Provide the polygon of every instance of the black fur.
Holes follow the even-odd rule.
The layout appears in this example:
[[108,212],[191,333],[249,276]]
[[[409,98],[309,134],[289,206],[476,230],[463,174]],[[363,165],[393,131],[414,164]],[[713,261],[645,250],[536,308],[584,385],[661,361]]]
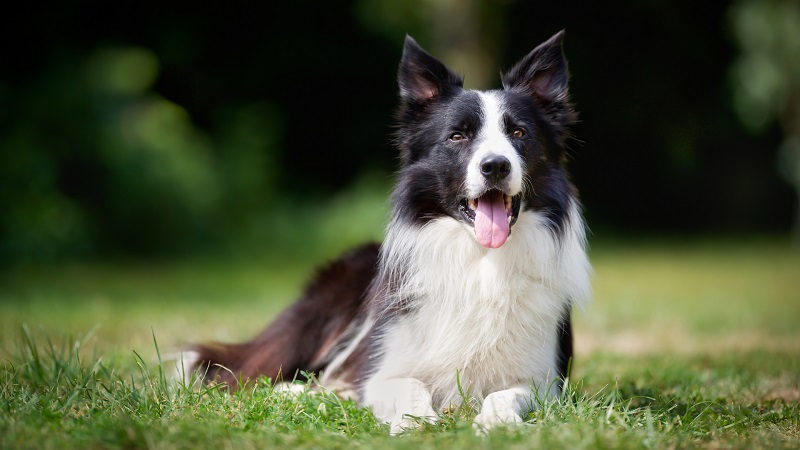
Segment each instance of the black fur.
[[290,381],[296,377],[302,378],[300,371],[318,372],[330,362],[330,354],[340,337],[364,307],[366,292],[375,275],[379,248],[377,244],[368,244],[349,252],[318,272],[299,300],[277,317],[273,323],[251,341],[240,344],[219,344],[197,345],[191,349],[198,352],[200,356],[196,366],[208,381],[224,382],[233,387],[238,386],[239,380],[247,381],[262,376]]

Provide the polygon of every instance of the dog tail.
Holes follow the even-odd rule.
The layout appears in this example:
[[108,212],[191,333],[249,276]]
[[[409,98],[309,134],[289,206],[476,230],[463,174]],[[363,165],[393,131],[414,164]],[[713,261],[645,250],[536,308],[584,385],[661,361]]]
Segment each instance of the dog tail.
[[302,372],[317,373],[333,360],[346,344],[341,342],[351,324],[365,316],[367,291],[376,273],[379,245],[367,244],[347,253],[318,272],[300,299],[279,315],[271,325],[249,342],[234,344],[203,344],[192,346],[187,354],[192,356],[184,369],[189,373],[196,373],[207,382],[222,382],[235,389],[242,384],[260,377],[269,377],[273,382],[305,378]]

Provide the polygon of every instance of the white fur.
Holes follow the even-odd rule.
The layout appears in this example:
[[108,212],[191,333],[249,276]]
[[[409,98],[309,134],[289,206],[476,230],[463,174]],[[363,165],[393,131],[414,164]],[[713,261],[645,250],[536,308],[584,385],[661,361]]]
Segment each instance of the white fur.
[[338,372],[341,367],[373,327],[375,321],[373,317],[367,317],[365,320],[353,322],[344,333],[339,343],[330,353],[335,356],[320,375],[320,383],[327,388],[336,391],[341,397],[350,398],[357,398],[355,391],[355,386],[343,381]]
[[[390,422],[393,430],[406,426],[399,420],[405,415],[419,416],[422,410],[407,407],[429,394],[434,411],[462,402],[463,393],[478,401],[485,399],[483,411],[475,421],[482,427],[515,420],[530,409],[533,397],[557,394],[557,326],[571,300],[579,302],[589,296],[590,269],[584,250],[584,228],[577,205],[572,204],[565,234],[558,239],[541,214],[527,211],[521,213],[508,241],[499,249],[486,249],[477,243],[472,228],[451,218],[437,219],[422,227],[399,223],[390,225],[382,255],[383,267],[403,269],[395,303],[412,305],[412,310],[396,317],[378,338],[384,353],[376,369],[365,383],[362,401],[373,408],[379,418]],[[427,394],[411,389],[415,398],[406,398],[408,390],[397,389],[397,380],[416,380],[427,389]]]
[[181,351],[181,352],[169,355],[164,359],[176,362],[175,363],[175,367],[171,379],[182,383],[187,386],[199,381],[202,377],[193,372],[192,368],[196,367],[196,365],[199,359],[199,353],[195,351]]
[[523,422],[522,415],[533,408],[533,403],[531,397],[531,388],[528,386],[520,385],[505,390],[494,392],[488,395],[484,402],[480,413],[475,418],[473,422],[473,427],[479,431],[484,431],[501,424]]
[[513,196],[520,192],[522,185],[522,160],[510,142],[504,130],[503,119],[503,110],[502,99],[495,92],[477,92],[482,100],[483,124],[476,137],[476,149],[468,165],[466,179],[467,194],[469,198],[476,198],[487,190],[486,179],[481,173],[481,163],[487,156],[494,155],[503,156],[509,160],[511,169],[508,179],[506,194]]
[[432,400],[429,388],[422,381],[412,378],[395,378],[381,381],[381,388],[374,393],[372,405],[374,415],[390,423],[390,434],[397,434],[414,427],[418,419],[430,423],[438,419],[438,414],[432,407]]

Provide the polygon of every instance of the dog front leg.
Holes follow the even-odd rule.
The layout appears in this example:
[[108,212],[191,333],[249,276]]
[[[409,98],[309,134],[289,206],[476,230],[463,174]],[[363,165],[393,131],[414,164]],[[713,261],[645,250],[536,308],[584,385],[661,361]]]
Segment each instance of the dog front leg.
[[491,393],[485,398],[480,412],[475,418],[473,422],[473,427],[479,432],[484,432],[491,428],[500,424],[510,424],[519,423],[523,421],[522,417],[532,410],[533,406],[532,391],[530,386],[517,386],[512,388]]
[[432,407],[432,399],[430,391],[424,383],[414,378],[398,378],[371,382],[365,393],[365,403],[372,408],[374,414],[381,420],[390,423],[390,433],[393,435],[401,433],[407,429],[414,428],[422,420],[428,423],[435,423],[438,417],[437,413]]

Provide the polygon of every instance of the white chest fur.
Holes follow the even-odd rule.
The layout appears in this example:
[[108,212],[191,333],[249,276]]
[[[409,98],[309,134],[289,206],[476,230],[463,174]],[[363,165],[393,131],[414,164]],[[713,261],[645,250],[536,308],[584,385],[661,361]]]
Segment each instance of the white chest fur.
[[399,315],[387,325],[380,339],[382,354],[381,362],[364,389],[369,404],[370,383],[397,378],[414,378],[425,384],[430,391],[435,409],[461,403],[462,391],[478,401],[494,391],[521,384],[547,386],[557,377],[557,325],[571,301],[581,301],[589,296],[589,266],[585,256],[583,227],[577,208],[573,206],[566,230],[559,238],[547,227],[544,218],[534,212],[522,212],[508,242],[500,249],[488,250],[478,245],[463,224],[451,219],[440,219],[420,228],[394,226],[387,237],[384,258],[388,267],[403,267],[403,276],[395,294],[397,302],[412,305],[410,311]]

